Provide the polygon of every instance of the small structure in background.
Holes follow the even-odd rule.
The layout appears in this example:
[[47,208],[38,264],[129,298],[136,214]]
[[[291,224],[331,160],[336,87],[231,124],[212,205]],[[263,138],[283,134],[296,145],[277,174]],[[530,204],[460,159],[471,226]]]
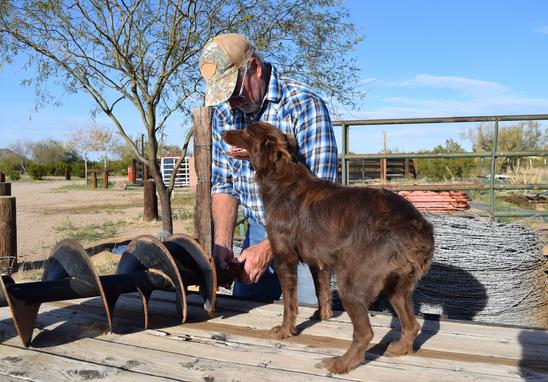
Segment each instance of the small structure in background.
[[[194,158],[189,156],[182,161],[175,177],[174,187],[189,187],[194,191],[196,187],[196,175],[194,167]],[[173,155],[167,155],[160,158],[160,170],[162,175],[163,183],[167,186],[173,173],[175,165],[180,158],[179,156]]]
[[[416,159],[400,159],[396,158],[382,159],[372,159],[364,158],[362,159],[354,159],[349,161],[348,165],[349,183],[357,183],[369,180],[378,180],[387,181],[391,180],[417,178],[417,168]],[[341,177],[341,160],[339,160],[339,180]]]
[[[174,187],[189,187],[191,191],[195,191],[197,180],[196,173],[194,167],[194,157],[189,156],[182,162],[177,172],[175,179]],[[175,165],[180,158],[180,157],[175,154],[168,154],[170,155],[163,156],[159,159],[160,171],[164,184],[168,186],[170,178],[173,173]],[[128,167],[128,181],[134,184],[143,184],[143,175],[145,171],[143,164],[139,161],[134,159]]]

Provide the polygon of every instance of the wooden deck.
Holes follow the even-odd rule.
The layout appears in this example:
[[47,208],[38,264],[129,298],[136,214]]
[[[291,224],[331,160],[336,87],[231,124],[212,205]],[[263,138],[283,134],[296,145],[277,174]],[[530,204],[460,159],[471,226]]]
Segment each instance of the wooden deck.
[[208,319],[196,296],[191,296],[187,323],[178,326],[174,321],[173,293],[155,291],[150,306],[151,329],[143,331],[140,298],[134,295],[121,297],[114,314],[115,334],[106,333],[105,315],[100,300],[96,298],[42,304],[32,345],[29,349],[24,348],[15,332],[8,307],[0,309],[0,381],[72,381],[76,380],[155,381],[320,381],[334,380],[371,381],[465,381],[548,380],[548,331],[444,321],[426,321],[416,343],[419,349],[415,354],[396,358],[381,355],[387,343],[398,334],[398,320],[383,314],[375,314],[371,320],[376,335],[363,365],[346,375],[332,375],[317,365],[322,358],[343,354],[352,337],[352,327],[346,313],[339,313],[326,323],[306,319],[313,313],[313,308],[301,307],[299,314],[300,335],[283,341],[269,339],[268,329],[281,322],[282,308],[280,304],[262,304],[223,298],[218,302],[217,318]]

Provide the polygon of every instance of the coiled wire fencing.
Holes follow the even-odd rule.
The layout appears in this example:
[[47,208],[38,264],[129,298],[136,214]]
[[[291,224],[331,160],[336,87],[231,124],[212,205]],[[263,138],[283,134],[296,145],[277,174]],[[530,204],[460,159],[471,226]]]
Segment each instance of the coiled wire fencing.
[[[434,261],[429,271],[423,276],[413,296],[416,313],[440,315],[445,318],[541,327],[548,327],[548,282],[546,273],[548,261],[542,250],[542,244],[537,233],[526,226],[521,224],[498,223],[473,217],[426,214],[427,219],[434,225],[435,245]],[[385,298],[381,297],[373,306],[373,310],[391,310]],[[335,292],[334,305],[341,308],[336,292],[336,281],[333,276],[330,283]]]

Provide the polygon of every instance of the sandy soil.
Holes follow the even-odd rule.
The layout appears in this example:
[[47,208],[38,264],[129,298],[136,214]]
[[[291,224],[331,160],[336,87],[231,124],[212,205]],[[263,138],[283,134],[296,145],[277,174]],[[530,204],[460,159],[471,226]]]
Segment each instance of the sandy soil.
[[[85,247],[107,241],[120,241],[133,238],[142,234],[157,234],[161,229],[161,222],[144,222],[142,218],[143,214],[143,199],[142,188],[134,187],[124,190],[113,190],[72,189],[65,187],[72,184],[84,184],[82,179],[67,181],[59,179],[50,179],[45,181],[33,182],[12,182],[12,196],[16,197],[18,248],[18,262],[28,262],[46,259],[57,242],[67,237],[76,230],[90,228],[93,224],[102,227],[109,224],[116,232],[113,237],[99,239],[95,242],[82,242]],[[179,220],[174,220],[174,232],[190,233],[191,225]]]

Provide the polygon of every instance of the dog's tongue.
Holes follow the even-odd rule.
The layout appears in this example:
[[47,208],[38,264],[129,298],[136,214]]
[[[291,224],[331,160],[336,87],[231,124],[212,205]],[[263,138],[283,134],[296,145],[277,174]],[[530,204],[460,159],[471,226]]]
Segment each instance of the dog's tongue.
[[236,146],[230,146],[228,150],[228,154],[230,155],[234,155],[246,153],[248,151],[244,149]]

